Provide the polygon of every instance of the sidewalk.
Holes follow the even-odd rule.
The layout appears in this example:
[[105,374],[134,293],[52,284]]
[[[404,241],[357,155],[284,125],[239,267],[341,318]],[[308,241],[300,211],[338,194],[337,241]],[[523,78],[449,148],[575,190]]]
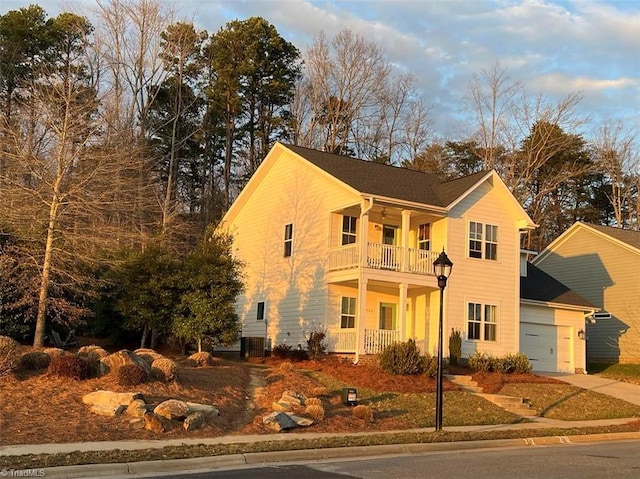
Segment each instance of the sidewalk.
[[640,385],[628,383],[586,374],[541,373],[536,372],[536,374],[555,378],[584,389],[608,395],[636,405],[640,405]]

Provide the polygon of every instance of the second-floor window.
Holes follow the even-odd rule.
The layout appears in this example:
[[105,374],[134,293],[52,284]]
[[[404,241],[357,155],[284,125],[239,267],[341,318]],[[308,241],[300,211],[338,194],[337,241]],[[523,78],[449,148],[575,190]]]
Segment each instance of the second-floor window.
[[255,318],[259,321],[263,321],[265,318],[265,302],[258,302],[257,305],[257,318]]
[[418,236],[418,249],[423,250],[430,250],[430,225],[431,224],[428,223],[419,225]]
[[470,258],[475,258],[493,260],[497,260],[498,244],[498,226],[494,225],[486,224],[475,222],[469,222],[469,248],[468,253]]
[[340,327],[344,329],[348,329],[355,328],[356,297],[341,297],[341,318]]
[[341,244],[344,245],[352,244],[356,242],[356,236],[357,218],[350,216],[343,216],[342,235]]
[[476,303],[468,303],[468,323],[467,336],[469,340],[497,341],[497,306],[493,305]]
[[285,225],[284,240],[284,257],[289,257],[292,255],[293,243],[293,224],[291,223]]

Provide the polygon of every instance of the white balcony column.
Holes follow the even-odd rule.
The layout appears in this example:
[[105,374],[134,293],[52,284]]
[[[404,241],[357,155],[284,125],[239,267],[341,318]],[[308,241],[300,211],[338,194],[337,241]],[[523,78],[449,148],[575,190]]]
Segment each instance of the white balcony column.
[[355,362],[357,363],[361,354],[365,354],[365,339],[366,317],[366,303],[368,280],[361,275],[358,285],[357,310],[356,321],[356,333]]
[[401,283],[399,286],[399,329],[400,341],[406,341],[406,336],[405,338],[407,327],[407,309],[408,303],[407,299],[408,285],[405,283]]
[[401,244],[402,248],[401,267],[401,271],[409,271],[409,239],[410,225],[411,211],[406,209],[401,211]]

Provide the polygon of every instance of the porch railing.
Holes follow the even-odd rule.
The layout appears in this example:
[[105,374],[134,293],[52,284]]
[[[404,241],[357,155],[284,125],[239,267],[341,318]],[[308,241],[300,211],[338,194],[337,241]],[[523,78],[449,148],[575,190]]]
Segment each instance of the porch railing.
[[366,354],[376,354],[380,353],[388,346],[396,342],[400,341],[400,335],[399,331],[391,330],[365,329],[364,350]]
[[[376,354],[381,352],[388,346],[396,342],[400,341],[400,332],[395,330],[365,329],[364,350],[365,354]],[[328,329],[327,344],[329,351],[334,352],[352,353],[356,351],[357,333],[357,329]]]
[[430,251],[378,243],[367,243],[367,256],[364,261],[360,261],[359,244],[355,243],[349,245],[341,246],[331,249],[329,253],[329,270],[333,271],[357,268],[361,266],[375,269],[411,272],[426,275],[433,275],[433,262],[437,259],[438,253]]

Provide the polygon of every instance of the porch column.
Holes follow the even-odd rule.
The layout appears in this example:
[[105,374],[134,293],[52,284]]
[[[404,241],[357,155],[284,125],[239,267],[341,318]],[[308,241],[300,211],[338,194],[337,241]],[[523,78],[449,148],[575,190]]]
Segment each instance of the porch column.
[[356,341],[355,362],[357,363],[361,354],[365,354],[365,338],[366,316],[366,301],[368,280],[365,277],[361,276],[358,286],[357,309],[356,325],[357,331]]
[[407,323],[406,325],[407,317],[407,297],[408,285],[405,283],[401,283],[399,286],[399,327],[400,341],[404,341],[407,339],[406,337]]
[[411,211],[406,209],[401,211],[401,244],[402,248],[401,267],[401,271],[409,271],[409,239],[410,223]]

